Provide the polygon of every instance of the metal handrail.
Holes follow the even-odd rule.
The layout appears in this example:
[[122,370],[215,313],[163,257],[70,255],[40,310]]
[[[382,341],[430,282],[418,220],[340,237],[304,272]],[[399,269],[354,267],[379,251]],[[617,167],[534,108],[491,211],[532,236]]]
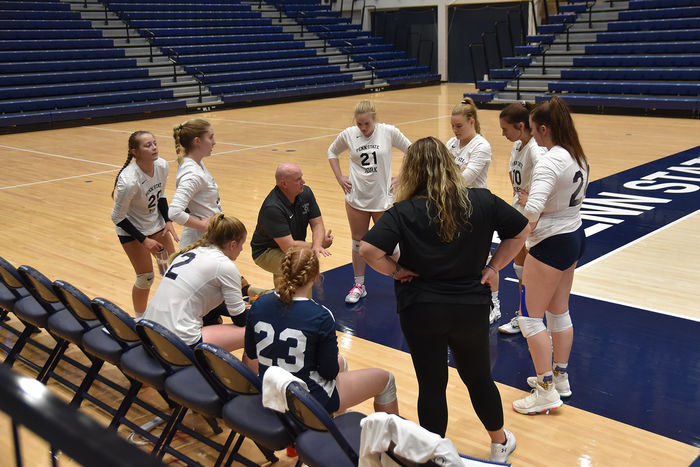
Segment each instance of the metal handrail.
[[143,30],[144,35],[149,44],[149,55],[150,53],[149,61],[153,63],[153,40],[155,40],[155,34],[151,31],[147,29]]
[[168,54],[168,58],[171,63],[172,63],[173,67],[173,81],[177,83],[177,67],[179,60],[179,53],[174,50],[175,49],[169,48],[165,50]]
[[[300,26],[300,36],[303,37],[304,33],[304,23],[303,19],[299,22]],[[306,18],[307,14],[303,11],[302,10],[298,10],[297,13],[297,18],[304,17],[302,18]]]
[[373,85],[374,84],[375,76],[376,65],[377,61],[374,57],[370,56],[367,56],[368,60],[372,61],[374,63],[368,63],[369,68],[370,66],[371,74],[371,85]]
[[535,32],[537,32],[538,26],[537,17],[537,13],[535,7],[534,0],[532,0],[529,2],[532,8],[532,13],[533,21],[535,28]]
[[327,33],[324,37],[323,35],[324,44],[323,46],[323,50],[325,53],[327,49],[328,39],[328,35],[329,37],[331,31],[330,28],[327,27],[323,25],[318,26]]
[[194,68],[193,76],[194,78],[198,83],[199,91],[199,95],[198,99],[199,103],[202,103],[202,86],[204,82],[205,77],[205,73],[204,73],[197,68]]
[[[347,66],[348,70],[350,68],[351,56],[350,51],[348,51],[347,56]],[[346,40],[345,39],[342,43],[348,47],[353,47],[353,44],[350,42]]]

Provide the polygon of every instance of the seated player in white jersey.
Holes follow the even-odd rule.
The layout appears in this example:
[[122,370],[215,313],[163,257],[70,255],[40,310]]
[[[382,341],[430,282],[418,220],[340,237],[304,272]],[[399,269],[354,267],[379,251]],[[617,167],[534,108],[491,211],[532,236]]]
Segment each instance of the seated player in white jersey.
[[286,253],[282,263],[282,278],[276,293],[262,296],[252,306],[247,315],[245,339],[245,355],[252,360],[257,359],[260,378],[271,365],[281,367],[306,383],[311,393],[330,413],[341,412],[368,399],[374,397],[374,410],[398,414],[398,405],[393,373],[376,368],[371,368],[349,371],[344,367],[344,358],[339,356],[334,317],[330,311],[307,297],[314,283],[319,277],[319,264],[317,256],[313,250],[307,247],[291,247]]
[[[352,249],[351,253],[354,276],[354,284],[345,298],[345,303],[354,304],[367,295],[365,284],[365,275],[366,263],[359,253],[360,241],[369,229],[370,218],[375,224],[381,216],[393,203],[393,188],[396,178],[392,176],[392,148],[397,148],[405,154],[410,142],[395,126],[376,122],[376,107],[368,100],[362,100],[355,106],[354,115],[356,125],[347,128],[340,133],[328,149],[328,160],[337,181],[345,194],[345,206],[351,233]],[[349,150],[349,176],[343,175],[338,158],[344,150]]]
[[[240,220],[220,213],[210,218],[209,227],[201,239],[183,249],[175,255],[145,313],[144,318],[157,322],[174,333],[190,346],[194,347],[200,342],[209,342],[230,351],[243,347],[246,304],[243,300],[241,289],[241,277],[237,268],[233,261],[239,256],[245,242],[247,231]],[[204,326],[201,318],[224,301],[228,314],[234,319],[234,324],[221,324]]]
[[170,255],[174,252],[173,239],[177,242],[178,237],[168,216],[168,205],[165,192],[169,169],[168,162],[158,157],[158,148],[155,138],[150,132],[138,131],[131,134],[129,138],[127,159],[116,177],[112,194],[114,205],[111,217],[121,244],[136,273],[136,279],[132,289],[132,298],[135,316],[140,317],[146,309],[150,289],[154,279],[153,263],[151,255],[160,253]]
[[[491,147],[487,140],[480,134],[480,124],[478,118],[476,105],[471,98],[465,98],[463,102],[453,108],[451,118],[451,127],[455,136],[448,140],[446,146],[450,151],[466,182],[468,188],[487,188],[487,176],[492,157]],[[491,286],[492,296],[492,305],[489,320],[492,324],[501,317],[500,306],[498,291],[500,277],[496,277]]]
[[[534,169],[529,193],[519,192],[519,203],[525,206],[524,213],[534,228],[525,243],[529,249],[524,264],[519,326],[527,341],[537,375],[526,380],[533,390],[527,397],[513,402],[513,409],[524,414],[546,412],[562,405],[561,398],[572,395],[568,375],[568,363],[573,341],[573,326],[569,311],[569,298],[576,266],[584,251],[586,240],[580,213],[588,181],[589,167],[568,108],[563,100],[555,96],[539,105],[530,113],[530,125],[537,143],[548,149],[539,159]],[[546,315],[546,329],[542,320]],[[551,332],[551,341],[547,333],[547,329]]]
[[[529,109],[521,103],[514,103],[504,107],[499,116],[499,123],[502,130],[502,135],[514,143],[512,149],[509,165],[509,176],[513,189],[513,205],[519,212],[524,213],[524,205],[519,203],[519,192],[528,193],[530,189],[531,178],[535,164],[544,151],[532,136],[532,131],[529,125]],[[524,247],[515,257],[513,267],[519,282],[519,297],[522,283],[523,264],[528,250]],[[520,332],[518,321],[519,310],[517,310],[514,317],[508,322],[498,327],[500,333],[509,334],[516,334]]]
[[218,188],[216,182],[203,163],[203,159],[211,155],[215,142],[213,129],[207,121],[200,119],[192,119],[174,127],[173,133],[179,166],[176,177],[176,190],[169,207],[169,215],[172,220],[179,224],[184,226],[180,242],[180,249],[185,247],[201,238],[208,227],[210,217],[222,211]]

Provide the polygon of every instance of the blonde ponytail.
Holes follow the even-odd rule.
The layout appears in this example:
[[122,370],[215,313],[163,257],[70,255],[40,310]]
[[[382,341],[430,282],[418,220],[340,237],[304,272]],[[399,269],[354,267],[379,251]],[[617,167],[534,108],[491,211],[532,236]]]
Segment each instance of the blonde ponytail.
[[319,264],[318,259],[314,251],[307,247],[293,247],[288,249],[282,262],[281,267],[282,278],[277,289],[281,301],[286,304],[290,304],[293,300],[294,295],[297,289],[316,279],[319,275]]

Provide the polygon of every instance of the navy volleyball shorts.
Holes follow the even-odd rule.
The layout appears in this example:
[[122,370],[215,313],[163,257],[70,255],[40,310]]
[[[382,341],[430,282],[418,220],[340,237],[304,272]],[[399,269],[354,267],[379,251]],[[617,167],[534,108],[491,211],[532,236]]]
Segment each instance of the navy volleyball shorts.
[[540,242],[529,250],[529,254],[541,262],[562,271],[566,270],[569,268],[582,257],[585,250],[586,242],[585,233],[582,225],[576,231],[552,236]]

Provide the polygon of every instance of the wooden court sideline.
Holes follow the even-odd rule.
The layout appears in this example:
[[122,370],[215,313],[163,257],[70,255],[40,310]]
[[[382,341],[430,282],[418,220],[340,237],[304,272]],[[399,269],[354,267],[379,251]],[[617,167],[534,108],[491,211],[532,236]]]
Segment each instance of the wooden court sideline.
[[[260,204],[274,184],[273,171],[281,161],[300,164],[307,184],[312,187],[321,207],[326,228],[334,230],[333,256],[321,260],[324,271],[350,262],[350,237],[341,193],[327,162],[327,147],[342,129],[352,124],[352,111],[358,99],[370,97],[377,105],[378,121],[394,124],[412,141],[429,134],[445,141],[452,136],[449,123],[450,110],[469,86],[454,84],[436,86],[228,110],[199,114],[0,136],[0,212],[5,220],[0,236],[0,255],[15,265],[31,264],[52,279],[66,280],[91,296],[104,296],[130,311],[134,273],[116,238],[110,216],[112,202],[109,196],[116,173],[125,160],[128,134],[139,129],[155,133],[162,157],[172,162],[166,195],[173,196],[176,167],[171,127],[190,117],[202,117],[212,122],[217,142],[213,157],[204,160],[219,186],[224,211],[241,219],[252,234]],[[523,392],[500,384],[507,427],[517,435],[518,448],[510,459],[516,465],[689,465],[700,453],[697,448],[570,407],[548,417],[524,417],[510,410],[512,400],[522,397]],[[680,247],[698,227],[698,213],[595,264],[580,274],[574,285],[574,291],[636,306],[700,317],[692,278],[699,276],[700,252]],[[576,114],[574,118],[591,167],[591,181],[698,145],[699,120]],[[417,421],[415,406],[417,390],[409,355],[348,335],[340,335],[341,352],[347,354],[351,367],[382,366],[396,373],[402,415]],[[461,382],[452,369],[449,388],[450,418],[448,434],[463,454],[488,458],[488,440],[471,408]],[[479,111],[482,133],[490,141],[494,155],[488,178],[489,189],[507,200],[511,194],[506,168],[512,144],[500,135],[497,110]],[[256,285],[271,287],[271,276],[254,265],[247,246],[236,263],[243,274]],[[655,271],[664,271],[664,287],[646,287]],[[394,152],[394,169],[397,174],[402,155]],[[65,388],[52,382],[51,386],[68,398]],[[365,403],[359,410],[370,412],[372,403]],[[102,370],[118,379],[117,370]],[[77,359],[80,352],[72,348],[70,355]],[[102,412],[91,410],[93,414],[106,420]],[[346,174],[347,157],[340,162]]]

